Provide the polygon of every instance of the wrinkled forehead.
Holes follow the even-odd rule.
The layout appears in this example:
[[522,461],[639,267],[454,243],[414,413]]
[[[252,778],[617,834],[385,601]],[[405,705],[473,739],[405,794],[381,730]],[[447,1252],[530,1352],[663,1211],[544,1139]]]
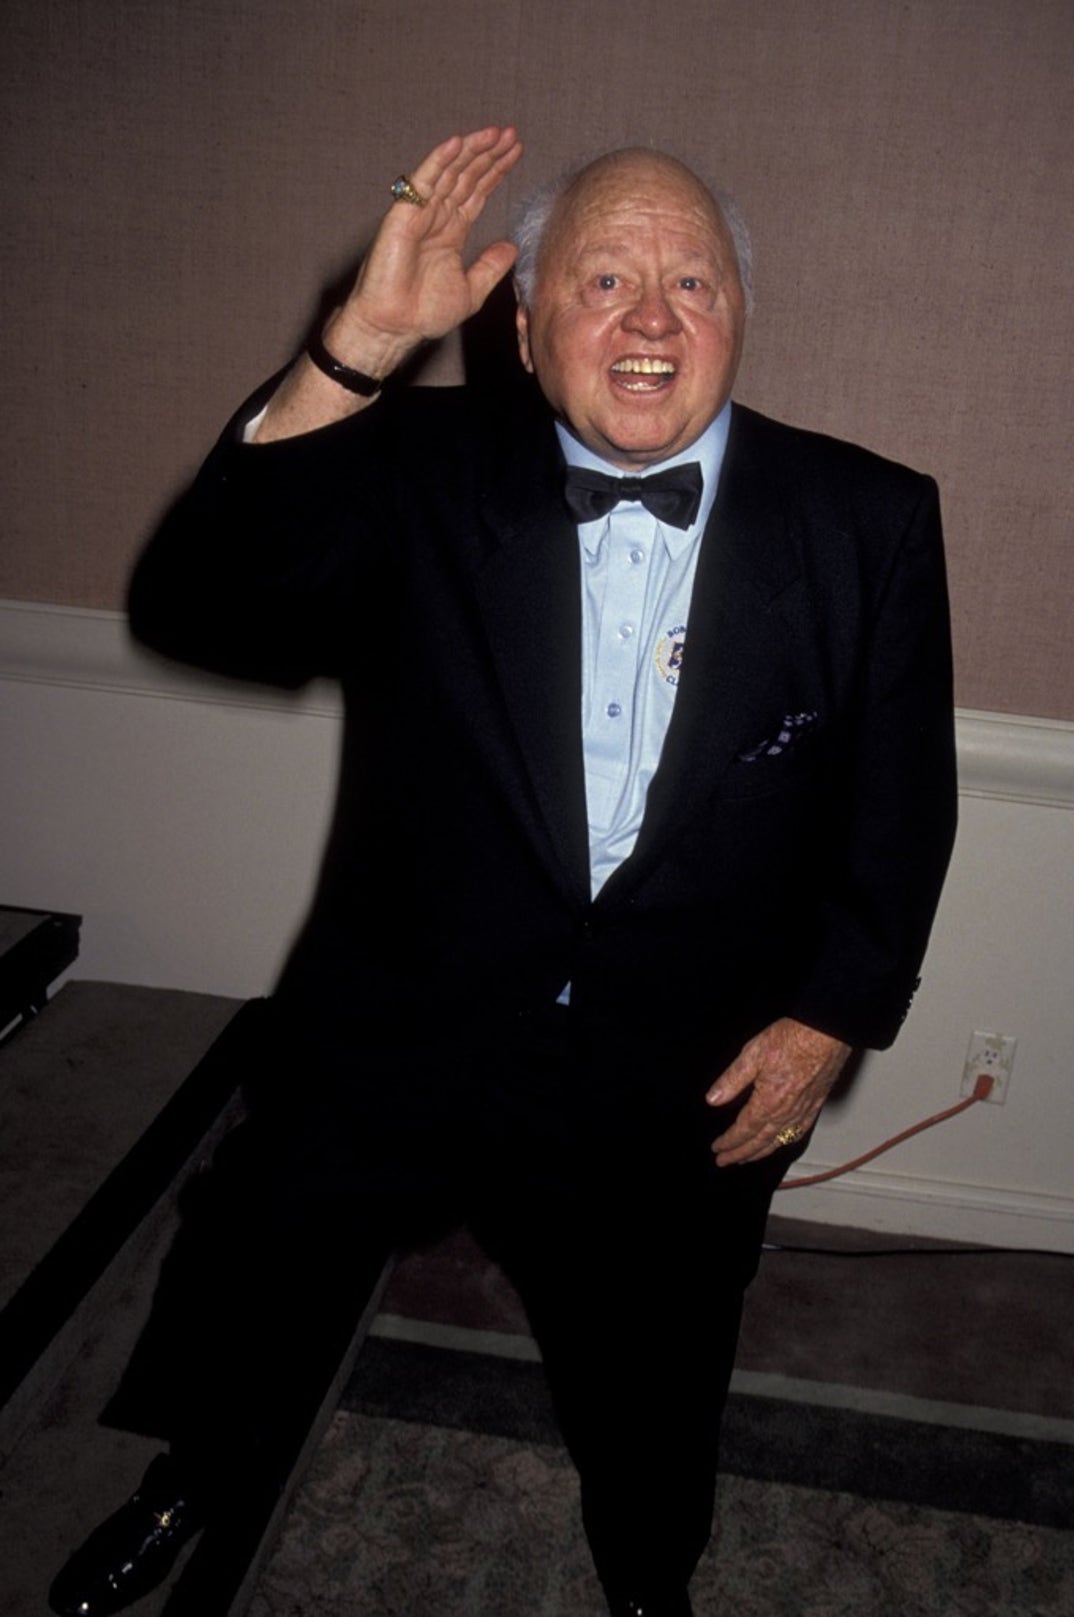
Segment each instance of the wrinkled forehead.
[[627,151],[600,158],[583,170],[570,184],[555,204],[544,239],[541,256],[575,253],[588,242],[598,240],[617,224],[655,220],[670,230],[688,234],[711,245],[719,257],[734,256],[732,241],[718,204],[700,180],[679,161],[663,154],[641,151]]

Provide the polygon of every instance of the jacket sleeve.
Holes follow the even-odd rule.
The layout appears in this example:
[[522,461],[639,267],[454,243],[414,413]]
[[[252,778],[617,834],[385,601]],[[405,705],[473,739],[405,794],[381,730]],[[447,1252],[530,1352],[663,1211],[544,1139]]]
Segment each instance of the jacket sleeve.
[[949,618],[938,496],[934,482],[926,480],[877,587],[856,702],[848,721],[844,766],[830,811],[829,861],[820,907],[820,927],[812,955],[787,1014],[853,1044],[884,1048],[892,1042],[909,1008],[952,848],[958,812]]
[[339,671],[356,590],[368,584],[386,550],[382,540],[390,525],[385,507],[386,478],[375,475],[389,453],[386,417],[392,408],[382,402],[344,422],[278,443],[248,446],[241,440],[241,423],[259,408],[274,384],[269,384],[236,414],[190,486],[174,504],[135,565],[127,602],[134,637],[163,654],[224,675],[295,688],[312,678]]

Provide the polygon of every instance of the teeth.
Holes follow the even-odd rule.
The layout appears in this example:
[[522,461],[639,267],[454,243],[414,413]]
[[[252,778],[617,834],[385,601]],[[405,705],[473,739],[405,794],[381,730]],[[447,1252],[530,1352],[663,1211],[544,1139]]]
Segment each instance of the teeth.
[[611,368],[614,372],[649,375],[671,375],[675,373],[675,366],[670,360],[645,358],[626,358],[614,363]]

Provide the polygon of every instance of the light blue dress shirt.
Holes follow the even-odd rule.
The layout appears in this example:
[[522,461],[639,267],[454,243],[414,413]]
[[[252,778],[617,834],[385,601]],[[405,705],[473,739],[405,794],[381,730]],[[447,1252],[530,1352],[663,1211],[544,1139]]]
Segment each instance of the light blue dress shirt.
[[[688,636],[690,604],[702,534],[712,508],[727,441],[731,409],[729,402],[697,441],[686,450],[646,470],[645,475],[697,460],[702,467],[703,493],[696,521],[686,531],[659,523],[639,502],[620,503],[605,517],[578,526],[582,600],[582,725],[592,898],[633,849],[642,823],[647,791],[658,764],[671,715]],[[564,426],[556,428],[567,464],[589,467],[615,476],[623,472],[586,449]]]

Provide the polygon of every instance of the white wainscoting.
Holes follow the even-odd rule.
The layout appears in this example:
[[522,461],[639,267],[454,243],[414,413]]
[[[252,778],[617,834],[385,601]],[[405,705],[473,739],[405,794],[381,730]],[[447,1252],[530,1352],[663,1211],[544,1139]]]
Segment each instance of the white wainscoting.
[[[133,647],[120,614],[0,602],[1,902],[79,912],[85,917],[77,975],[248,997],[269,987],[307,902],[332,801],[341,707],[327,686],[295,697],[189,674]],[[913,1011],[894,1049],[868,1055],[848,1095],[830,1104],[798,1174],[821,1170],[858,1156],[915,1121],[955,1103],[971,1029],[1016,1035],[1018,1051],[1006,1106],[981,1104],[829,1185],[780,1193],[778,1212],[870,1229],[1074,1251],[1074,724],[966,711],[958,719],[962,820],[952,869]]]

